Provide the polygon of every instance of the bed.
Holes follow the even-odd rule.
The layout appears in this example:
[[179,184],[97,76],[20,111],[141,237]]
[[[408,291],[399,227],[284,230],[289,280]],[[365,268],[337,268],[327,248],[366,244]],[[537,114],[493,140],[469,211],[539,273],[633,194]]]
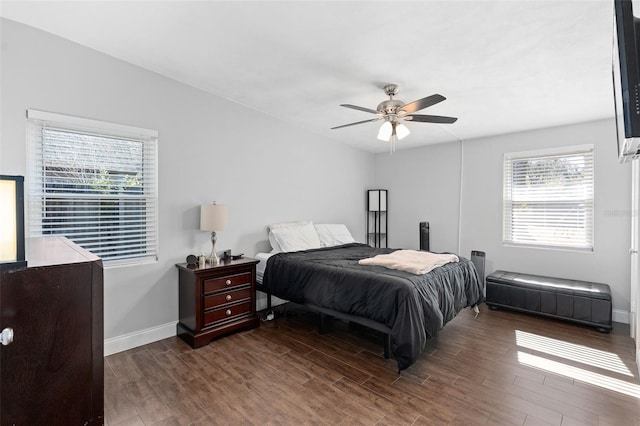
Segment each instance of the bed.
[[353,238],[339,238],[325,244],[312,240],[310,249],[308,242],[290,245],[276,238],[271,245],[279,245],[278,249],[267,255],[260,255],[262,276],[257,289],[266,293],[304,306],[321,313],[355,321],[383,332],[388,336],[388,343],[400,370],[406,369],[416,361],[425,347],[428,338],[435,336],[442,327],[466,307],[474,306],[482,300],[482,286],[474,266],[469,260],[459,257],[459,261],[445,264],[424,275],[418,275],[381,266],[361,265],[358,261],[382,254],[393,253],[395,249],[377,248],[355,242],[347,242]]

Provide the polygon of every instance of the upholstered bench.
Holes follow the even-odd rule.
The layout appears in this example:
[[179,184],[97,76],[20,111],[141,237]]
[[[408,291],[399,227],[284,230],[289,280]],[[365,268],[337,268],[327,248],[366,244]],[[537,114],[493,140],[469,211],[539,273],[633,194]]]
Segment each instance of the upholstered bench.
[[491,309],[504,308],[556,318],[594,327],[600,332],[609,333],[612,328],[612,306],[610,285],[590,282],[517,273],[497,270],[486,278],[486,298],[485,302]]

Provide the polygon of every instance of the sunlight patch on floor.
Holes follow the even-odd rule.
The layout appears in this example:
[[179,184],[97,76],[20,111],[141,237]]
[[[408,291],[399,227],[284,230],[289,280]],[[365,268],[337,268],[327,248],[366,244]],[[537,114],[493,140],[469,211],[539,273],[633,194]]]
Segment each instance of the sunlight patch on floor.
[[522,364],[547,371],[606,389],[640,399],[640,386],[638,385],[604,375],[554,361],[538,356],[522,352],[518,352],[518,361]]
[[624,363],[618,355],[610,352],[594,349],[583,345],[579,345],[522,331],[516,329],[516,344],[519,346],[569,360],[578,362],[617,373],[626,376],[634,377],[634,375]]

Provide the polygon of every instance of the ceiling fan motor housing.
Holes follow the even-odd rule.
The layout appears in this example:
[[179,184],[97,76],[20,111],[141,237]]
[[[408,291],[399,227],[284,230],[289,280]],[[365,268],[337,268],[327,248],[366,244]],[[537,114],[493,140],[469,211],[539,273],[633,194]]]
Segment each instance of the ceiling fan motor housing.
[[377,106],[377,111],[378,111],[384,114],[395,114],[406,104],[399,100],[394,99],[390,99],[382,102]]

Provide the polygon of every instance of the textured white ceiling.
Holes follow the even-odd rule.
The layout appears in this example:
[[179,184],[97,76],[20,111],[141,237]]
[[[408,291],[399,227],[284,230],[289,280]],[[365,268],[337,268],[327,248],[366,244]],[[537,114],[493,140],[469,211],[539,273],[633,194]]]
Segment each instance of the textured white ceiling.
[[400,84],[399,99],[409,102],[437,92],[448,99],[420,113],[459,117],[455,124],[407,123],[412,135],[399,142],[397,149],[613,117],[611,72],[613,0],[597,0],[355,1],[82,1],[1,1],[0,13],[3,17],[34,26],[241,104],[326,137],[371,152],[385,152],[389,147],[375,138],[380,123],[369,123],[336,130],[330,127],[371,118],[367,113],[343,108],[338,104],[348,103],[374,109],[386,96],[381,88],[388,83]]

